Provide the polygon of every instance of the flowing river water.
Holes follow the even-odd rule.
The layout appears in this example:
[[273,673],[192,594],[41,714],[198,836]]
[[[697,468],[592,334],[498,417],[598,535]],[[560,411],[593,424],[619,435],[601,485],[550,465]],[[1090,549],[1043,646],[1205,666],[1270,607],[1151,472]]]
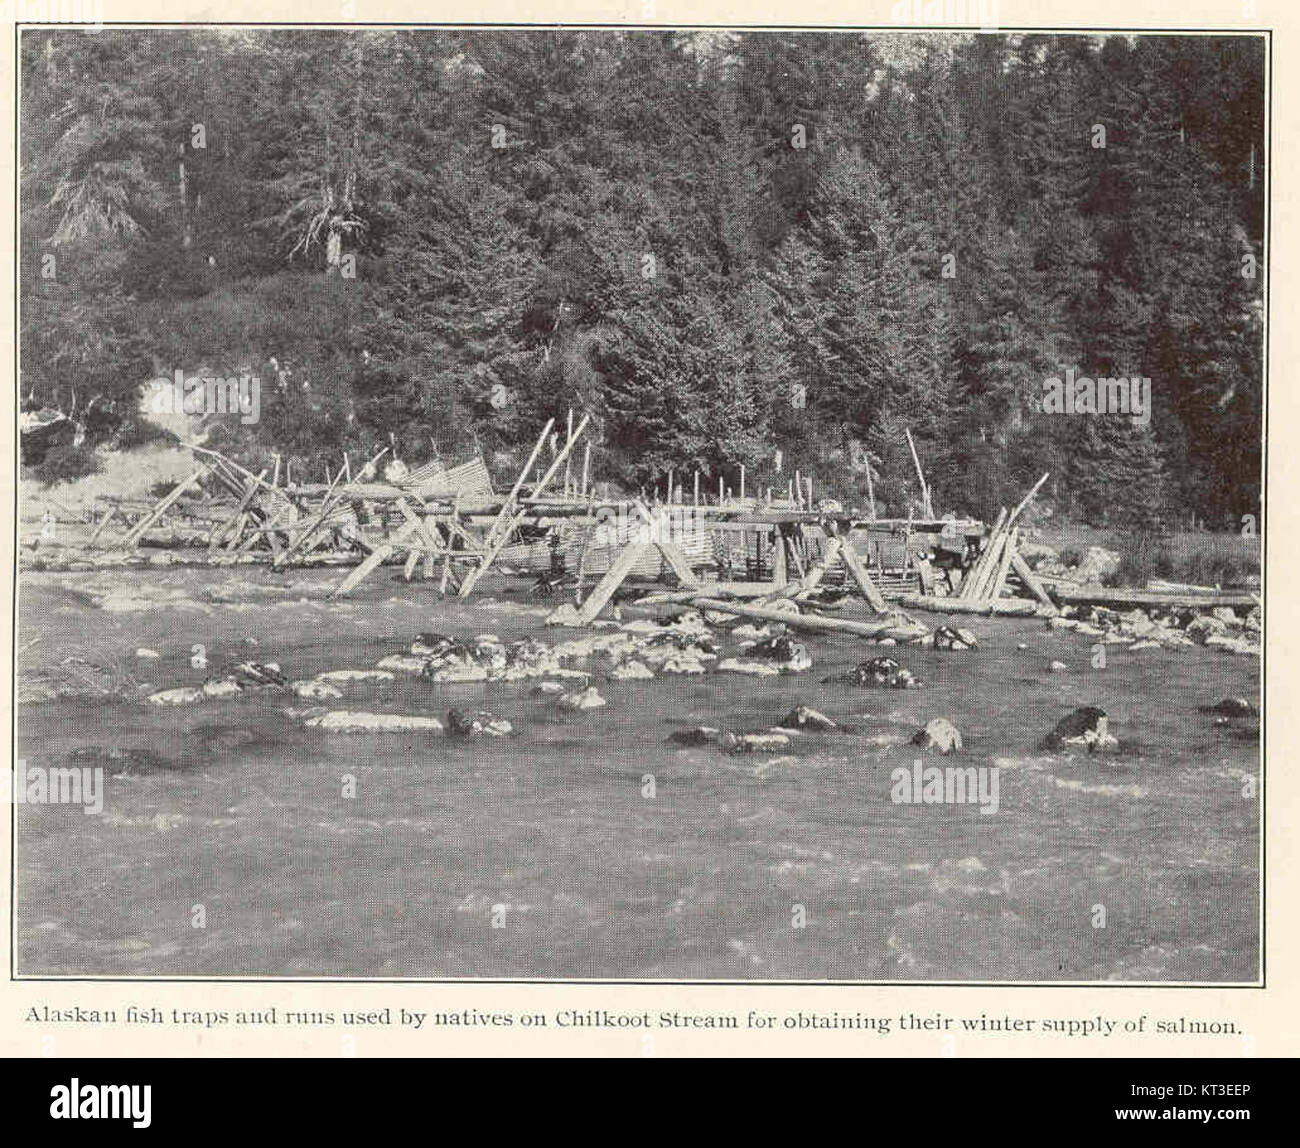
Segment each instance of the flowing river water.
[[[75,659],[119,666],[129,688],[18,705],[18,754],[31,768],[112,759],[102,814],[66,805],[17,805],[16,964],[20,975],[1254,982],[1259,974],[1259,746],[1257,729],[1217,725],[1195,706],[1234,696],[1258,698],[1259,661],[1204,649],[1108,651],[1105,669],[1092,669],[1088,640],[1031,620],[971,620],[980,651],[883,650],[849,637],[811,637],[812,671],[775,678],[661,676],[653,681],[595,682],[609,705],[573,714],[530,692],[532,683],[438,685],[416,677],[350,686],[336,708],[443,716],[453,706],[492,710],[515,725],[511,738],[460,740],[428,733],[344,734],[306,728],[284,709],[309,705],[281,692],[251,693],[176,709],[145,705],[145,690],[200,683],[218,668],[250,658],[278,662],[291,680],[329,669],[368,668],[424,631],[562,640],[574,632],[542,629],[546,610],[500,579],[480,589],[499,596],[460,604],[384,569],[348,601],[323,600],[335,573],[178,570],[24,576],[20,599],[20,676]],[[957,725],[967,747],[956,764],[999,769],[999,811],[985,815],[975,804],[899,804],[891,799],[891,772],[918,759],[905,737],[935,715]],[[667,742],[672,731],[699,724],[746,730],[771,726],[802,702],[854,727],[854,733],[796,738],[787,750],[736,756]],[[1113,757],[1039,751],[1040,737],[1078,705],[1104,707],[1123,750]],[[860,690],[821,679],[878,653],[892,653],[927,684],[919,691]],[[208,669],[191,666],[195,645],[204,647]],[[1055,658],[1071,671],[1046,673]]]

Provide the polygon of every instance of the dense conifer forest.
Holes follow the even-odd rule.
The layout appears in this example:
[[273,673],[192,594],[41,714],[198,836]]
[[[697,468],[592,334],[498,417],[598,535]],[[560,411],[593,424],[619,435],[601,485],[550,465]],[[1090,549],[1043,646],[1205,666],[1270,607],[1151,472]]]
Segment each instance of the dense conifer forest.
[[[259,423],[221,422],[211,441],[259,468],[277,450],[311,473],[390,444],[409,463],[481,450],[507,483],[547,418],[575,408],[597,420],[597,476],[630,489],[660,482],[670,468],[778,486],[797,466],[846,503],[864,505],[868,465],[880,509],[903,515],[919,495],[904,429],[914,434],[937,507],[990,516],[1051,470],[1043,501],[1060,517],[1103,526],[1185,524],[1191,514],[1219,528],[1260,513],[1266,202],[1264,41],[1246,37],[551,31],[24,31],[21,46],[21,405],[77,411],[86,433],[27,461],[45,478],[93,469],[96,450],[130,447],[150,434],[138,415],[140,384],[179,371],[256,375],[263,389]],[[1044,379],[1065,374],[1150,377],[1151,419],[1043,413]]]

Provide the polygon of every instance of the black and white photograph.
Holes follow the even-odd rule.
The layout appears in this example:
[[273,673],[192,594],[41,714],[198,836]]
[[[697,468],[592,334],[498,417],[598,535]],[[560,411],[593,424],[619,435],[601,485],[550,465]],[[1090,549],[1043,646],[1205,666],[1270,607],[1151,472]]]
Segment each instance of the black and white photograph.
[[1263,670],[1270,40],[1267,33],[901,28],[277,26],[21,27],[17,43],[15,560],[12,965],[13,978],[1253,986],[1263,983]]

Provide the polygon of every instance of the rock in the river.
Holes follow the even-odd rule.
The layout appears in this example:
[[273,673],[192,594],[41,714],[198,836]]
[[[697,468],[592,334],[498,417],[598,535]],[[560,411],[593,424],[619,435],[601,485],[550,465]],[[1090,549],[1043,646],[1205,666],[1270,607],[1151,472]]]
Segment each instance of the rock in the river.
[[512,732],[512,726],[510,722],[485,711],[465,712],[453,708],[447,714],[447,729],[451,735],[468,737],[477,735],[506,736]]
[[531,693],[536,696],[558,696],[566,693],[566,686],[560,682],[552,681],[543,681],[533,688]]
[[923,729],[917,731],[912,740],[912,744],[926,749],[930,749],[942,754],[947,754],[961,751],[963,747],[962,739],[959,731],[951,722],[944,718],[934,718],[929,721]]
[[658,664],[658,669],[661,674],[697,675],[706,673],[706,667],[698,655],[688,651],[684,651],[671,654]]
[[306,718],[304,725],[333,732],[350,733],[399,732],[412,731],[442,732],[443,723],[435,718],[416,715],[389,714],[343,711],[331,711],[323,714],[316,713]]
[[974,634],[968,629],[943,625],[937,628],[932,636],[933,640],[933,646],[936,650],[957,651],[963,651],[978,648],[978,641]]
[[307,699],[337,699],[343,696],[342,691],[328,682],[315,679],[311,680],[303,680],[291,682],[291,689],[297,697]]
[[217,679],[210,679],[203,684],[202,689],[205,696],[209,698],[216,698],[229,697],[242,692],[243,688],[240,682],[230,677]]
[[438,633],[427,632],[418,635],[412,644],[410,652],[414,655],[423,656],[440,656],[447,653],[459,644],[454,638]]
[[1065,673],[1069,671],[1068,665],[1056,660],[1052,660],[1047,667],[1049,673]]
[[423,673],[428,660],[426,656],[411,654],[393,654],[385,657],[376,664],[376,668],[383,671],[393,671],[418,675]]
[[509,662],[509,656],[505,646],[497,636],[492,634],[481,634],[473,639],[470,647],[472,656],[476,664],[491,672],[504,670]]
[[880,656],[861,663],[852,670],[828,680],[847,682],[855,686],[900,689],[918,689],[923,684],[893,658]]
[[1214,648],[1224,652],[1243,655],[1261,655],[1261,648],[1259,644],[1246,638],[1212,635],[1207,638],[1205,643],[1208,648]]
[[558,607],[546,618],[545,624],[549,626],[576,626],[580,624],[579,610],[571,603],[564,603]]
[[277,663],[272,662],[262,663],[247,661],[234,667],[229,674],[243,688],[285,688],[289,684],[286,677]]
[[794,729],[807,732],[831,732],[840,730],[840,726],[832,719],[818,711],[806,706],[801,705],[792,710],[779,724],[782,729]]
[[748,659],[760,659],[775,666],[783,673],[800,672],[811,668],[812,660],[803,642],[787,635],[773,637],[762,639],[745,652]]
[[430,677],[435,683],[467,683],[487,681],[490,675],[489,670],[481,665],[474,664],[466,665],[461,664],[445,666],[430,673],[427,666],[424,675]]
[[599,693],[595,687],[589,687],[584,690],[564,694],[558,698],[557,703],[560,707],[575,710],[584,710],[602,707],[606,705],[606,701]]
[[1067,746],[1085,747],[1089,752],[1117,749],[1118,745],[1117,739],[1109,733],[1107,715],[1104,710],[1093,706],[1086,706],[1077,709],[1061,720],[1053,730],[1043,740],[1039,747],[1045,750],[1052,750]]
[[1189,622],[1185,629],[1185,634],[1190,638],[1202,643],[1207,643],[1210,638],[1227,636],[1228,624],[1221,619],[1208,615],[1204,615],[1195,618]]
[[202,702],[207,696],[201,688],[195,687],[178,687],[157,692],[149,696],[148,700],[151,704],[174,706],[191,704]]

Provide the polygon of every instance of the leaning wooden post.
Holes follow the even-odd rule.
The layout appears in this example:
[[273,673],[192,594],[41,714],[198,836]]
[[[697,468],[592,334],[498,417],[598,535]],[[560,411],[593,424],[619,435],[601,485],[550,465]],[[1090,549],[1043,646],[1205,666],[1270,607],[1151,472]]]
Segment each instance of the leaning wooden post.
[[[519,515],[505,522],[496,536],[484,547],[479,566],[469,571],[460,587],[459,598],[466,598],[474,586],[487,570],[508,541],[515,527],[528,511],[526,510]],[[578,438],[580,438],[590,419],[590,415],[586,415],[533,490],[533,498],[538,498],[570,454]],[[499,514],[497,521],[502,521]]]
[[1038,481],[1026,496],[1016,507],[1007,519],[1006,524],[1008,527],[1015,523],[1017,518],[1035,496],[1050,475],[1050,472],[1046,472]]
[[100,534],[108,524],[118,513],[119,507],[116,503],[111,505],[103,518],[95,528],[88,542],[88,547],[93,546]]
[[184,493],[190,486],[198,481],[208,469],[203,466],[181,482],[167,495],[161,499],[149,514],[130,531],[122,543],[123,549],[134,550],[144,534]]
[[[884,614],[889,612],[889,607],[880,591],[871,580],[870,577],[853,548],[850,536],[846,533],[842,540],[842,547],[839,553],[842,563],[855,582],[866,600],[877,613]],[[832,534],[833,539],[838,534]]]
[[584,535],[577,566],[575,593],[575,606],[581,608],[583,601],[583,594],[585,578],[585,568],[589,548],[598,528],[598,522],[594,512],[594,499],[589,496],[587,501],[588,515],[588,521]]
[[414,526],[408,522],[394,535],[392,539],[373,550],[362,563],[352,570],[342,583],[328,597],[333,598],[346,595],[375,569],[385,561],[414,530]]
[[277,569],[303,547],[305,543],[313,537],[326,520],[342,496],[335,494],[336,486],[343,478],[343,472],[341,468],[338,474],[329,485],[323,498],[320,510],[296,536],[288,547],[273,560],[272,567]]
[[[571,458],[566,460],[565,466],[564,485],[564,496],[566,500],[570,497],[571,469]],[[567,416],[566,441],[571,440],[573,436],[573,412],[570,406]]]
[[[266,473],[264,468],[253,482],[249,483],[233,514],[213,530],[209,537],[208,553],[214,553],[220,541],[227,531],[243,518],[250,504],[258,492]],[[237,530],[229,548],[233,549],[239,542],[242,531]]]
[[1018,533],[1018,528],[1013,528],[1007,535],[996,576],[991,583],[991,591],[985,596],[994,601],[999,599],[1006,582],[1015,552]]
[[1022,555],[1016,549],[1011,556],[1012,567],[1026,587],[1041,604],[1048,606],[1055,606],[1054,602],[1047,592],[1043,585]]
[[610,567],[584,604],[578,616],[578,625],[588,625],[593,621],[621,584],[638,560],[650,547],[650,543],[634,543],[625,547],[617,559]]
[[533,450],[521,471],[499,512],[485,536],[485,544],[490,545],[498,529],[511,515],[513,505],[537,458],[543,449],[555,420],[551,418],[546,424]]

